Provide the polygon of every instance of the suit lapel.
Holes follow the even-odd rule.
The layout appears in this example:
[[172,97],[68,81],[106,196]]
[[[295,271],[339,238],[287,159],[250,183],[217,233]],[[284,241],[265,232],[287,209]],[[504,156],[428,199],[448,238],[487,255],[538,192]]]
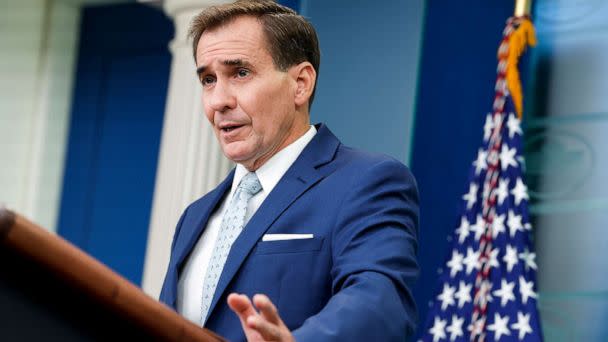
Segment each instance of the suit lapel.
[[193,220],[197,224],[184,226],[184,231],[180,233],[180,237],[186,241],[186,245],[179,252],[176,265],[177,271],[181,270],[183,263],[191,252],[207,225],[211,214],[213,213],[224,196],[230,189],[234,175],[234,168],[223,182],[210,193],[208,202],[204,204],[202,210],[194,211],[193,215],[199,215],[194,217]]
[[235,241],[230,251],[225,265],[219,280],[210,309],[211,313],[218,301],[244,261],[265,232],[276,219],[295,201],[305,192],[325,176],[324,172],[320,171],[318,167],[331,161],[340,143],[336,137],[323,125],[319,125],[317,133],[265,200],[247,224],[243,231]]

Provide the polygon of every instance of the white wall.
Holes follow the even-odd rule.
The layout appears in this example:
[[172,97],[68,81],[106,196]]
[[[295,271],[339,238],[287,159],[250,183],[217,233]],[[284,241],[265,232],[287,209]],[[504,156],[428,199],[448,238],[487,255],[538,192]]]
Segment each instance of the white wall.
[[55,231],[60,195],[68,127],[80,12],[77,3],[47,0],[1,0],[0,23],[0,94],[0,153],[2,157],[0,164],[0,203],[25,215],[49,230]]

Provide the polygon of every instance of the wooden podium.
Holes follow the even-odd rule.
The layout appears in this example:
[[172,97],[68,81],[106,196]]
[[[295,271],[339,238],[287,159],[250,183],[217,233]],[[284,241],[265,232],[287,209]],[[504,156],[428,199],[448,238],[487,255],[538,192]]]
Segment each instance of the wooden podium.
[[223,341],[220,337],[186,320],[169,308],[145,294],[136,286],[65,240],[41,228],[19,215],[4,209],[0,209],[0,341],[112,341],[116,340],[147,341]]

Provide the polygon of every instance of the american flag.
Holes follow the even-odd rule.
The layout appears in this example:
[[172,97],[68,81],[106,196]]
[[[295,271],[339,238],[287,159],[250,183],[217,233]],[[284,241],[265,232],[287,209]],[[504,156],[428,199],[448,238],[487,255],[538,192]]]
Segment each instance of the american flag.
[[507,23],[500,48],[493,111],[487,115],[484,127],[483,141],[472,164],[467,192],[462,196],[462,211],[454,233],[451,238],[451,250],[439,276],[439,286],[428,315],[421,341],[542,341],[542,335],[537,307],[536,271],[537,266],[530,238],[531,227],[528,209],[529,196],[523,173],[524,161],[522,153],[523,132],[517,109],[507,81],[509,46],[513,35],[525,18],[510,18]]

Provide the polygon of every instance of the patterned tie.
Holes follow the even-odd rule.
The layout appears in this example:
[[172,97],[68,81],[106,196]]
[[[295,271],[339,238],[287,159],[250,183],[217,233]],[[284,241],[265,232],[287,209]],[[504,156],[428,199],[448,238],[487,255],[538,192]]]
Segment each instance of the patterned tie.
[[203,287],[203,298],[201,312],[201,326],[205,323],[213,296],[220,276],[224,267],[226,260],[232,245],[246,224],[245,220],[248,201],[256,194],[263,189],[255,172],[248,172],[240,182],[223,217],[219,232],[204,280]]

